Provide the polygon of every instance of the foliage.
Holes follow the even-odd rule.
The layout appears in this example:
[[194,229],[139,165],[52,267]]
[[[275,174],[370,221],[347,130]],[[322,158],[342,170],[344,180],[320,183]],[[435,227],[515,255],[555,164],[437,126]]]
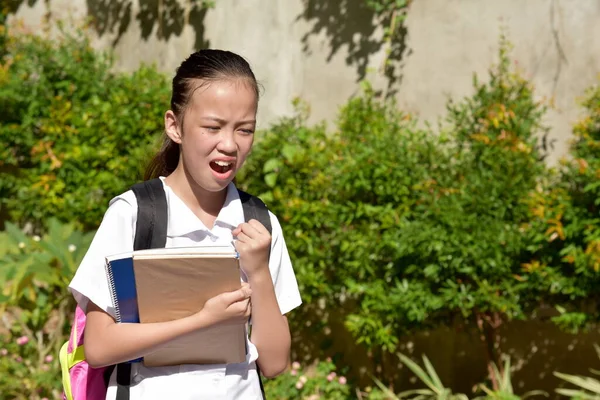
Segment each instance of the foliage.
[[32,223],[37,230],[50,217],[55,216],[64,221],[72,221],[87,229],[97,226],[109,199],[140,179],[142,169],[161,129],[162,113],[168,105],[168,86],[164,77],[151,67],[143,67],[131,74],[112,72],[112,61],[110,55],[97,52],[91,47],[88,39],[82,31],[69,32],[63,29],[57,41],[24,33],[8,34],[7,53],[0,61],[0,140],[4,144],[0,150],[0,206],[8,208],[11,220],[21,224]]
[[389,76],[391,72],[389,68],[392,68],[391,62],[393,58],[397,59],[402,56],[403,47],[397,45],[403,43],[402,35],[405,34],[403,27],[411,0],[365,0],[368,7],[374,11],[376,15],[380,17],[385,22],[384,35],[383,39],[386,46],[386,56],[384,62],[384,70]]
[[[353,309],[346,321],[348,328],[355,333],[358,341],[372,347],[393,350],[397,342],[397,333],[403,331],[407,319],[422,321],[427,317],[416,303],[432,304],[423,292],[409,293],[394,255],[398,245],[397,238],[407,216],[427,188],[427,183],[440,158],[432,137],[415,128],[410,116],[397,112],[393,104],[376,98],[367,86],[365,95],[351,100],[340,112],[337,132],[326,136],[324,126],[306,127],[303,113],[284,121],[265,134],[249,160],[240,181],[268,202],[273,210],[283,221],[289,249],[295,262],[295,269],[306,304],[297,314],[298,322],[312,317],[311,328],[318,332],[326,325],[330,309]],[[361,307],[353,307],[360,300]]]
[[8,14],[8,8],[0,8],[0,58],[4,57],[7,51],[6,46],[7,39],[8,33],[6,26],[6,21]]
[[286,400],[296,399],[313,400],[321,399],[334,400],[344,400],[354,398],[350,395],[351,391],[347,382],[346,377],[338,375],[336,368],[332,361],[329,359],[318,363],[305,369],[298,362],[294,362],[291,369],[283,374],[273,379],[265,381],[265,394],[267,398]]
[[6,224],[6,231],[0,233],[0,284],[3,288],[0,301],[0,314],[4,327],[0,334],[0,342],[3,347],[0,359],[0,387],[4,396],[17,399],[35,399],[43,397],[57,398],[60,387],[59,368],[56,358],[60,347],[68,336],[70,325],[70,316],[74,309],[72,297],[67,291],[68,284],[91,242],[92,233],[83,234],[75,230],[73,224],[62,224],[55,219],[51,219],[48,224],[48,232],[41,237],[25,235],[18,227],[10,223]]
[[600,87],[596,85],[589,89],[582,103],[585,115],[573,128],[574,139],[571,148],[569,160],[564,160],[559,171],[553,174],[530,199],[530,207],[533,217],[531,233],[536,232],[532,248],[534,261],[529,265],[539,273],[547,276],[551,291],[555,294],[551,304],[557,309],[557,315],[553,319],[559,326],[573,333],[588,327],[590,323],[600,319],[600,314],[596,306],[599,298],[597,288],[600,283],[600,132]]
[[455,394],[448,388],[444,386],[431,363],[427,357],[423,354],[423,360],[426,370],[424,370],[417,364],[404,354],[399,354],[402,363],[408,367],[429,389],[419,389],[401,392],[400,394],[396,395],[384,386],[380,381],[376,379],[377,385],[392,399],[397,400],[408,397],[416,399],[447,400],[469,400],[465,394]]
[[492,381],[497,388],[496,390],[489,388],[485,385],[479,385],[479,387],[486,395],[477,399],[502,400],[516,400],[528,398],[528,397],[542,395],[548,397],[547,393],[540,391],[530,391],[522,395],[515,394],[512,383],[511,374],[511,364],[509,356],[504,356],[504,366],[501,373],[495,362],[491,364],[492,371],[491,378]]
[[[590,377],[571,375],[558,372],[555,372],[554,375],[566,382],[570,383],[581,389],[566,389],[562,388],[556,389],[556,392],[562,395],[575,399],[598,399],[600,396],[600,380]],[[600,348],[598,345],[594,345],[596,352],[600,359]],[[592,370],[590,371],[596,375],[600,375],[599,371]]]
[[529,279],[527,269],[521,265],[527,261],[529,244],[523,232],[530,218],[526,201],[544,175],[545,169],[538,143],[538,136],[545,131],[541,123],[544,107],[535,100],[532,85],[513,71],[509,57],[509,44],[502,38],[498,64],[490,70],[489,80],[483,83],[474,78],[474,95],[459,102],[450,101],[448,108],[449,136],[448,157],[430,185],[431,195],[416,206],[413,220],[399,231],[397,261],[405,265],[404,277],[410,277],[411,284],[423,286],[428,298],[437,299],[437,307],[423,310],[429,315],[428,320],[442,322],[445,317],[459,314],[479,328],[487,341],[489,361],[498,362],[498,343],[494,332],[505,319],[524,318],[539,305],[545,294],[541,279]]
[[314,332],[322,331],[331,309],[343,314],[346,326],[358,342],[367,345],[376,354],[393,352],[402,333],[447,323],[457,315],[479,326],[488,343],[490,361],[497,361],[498,353],[494,331],[503,320],[525,317],[540,304],[547,292],[552,276],[540,276],[523,265],[529,261],[530,241],[525,231],[531,217],[527,201],[546,172],[538,143],[544,107],[535,100],[532,86],[512,70],[508,54],[509,45],[503,40],[498,65],[491,69],[488,82],[474,81],[475,94],[460,102],[449,102],[447,130],[437,137],[417,129],[410,116],[398,111],[394,103],[377,98],[367,85],[363,95],[351,100],[341,109],[335,132],[328,136],[323,133],[323,127],[306,128],[302,115],[286,121],[267,132],[249,161],[242,182],[254,192],[263,195],[275,213],[283,218],[285,234],[307,305],[294,317],[303,323],[310,318]]

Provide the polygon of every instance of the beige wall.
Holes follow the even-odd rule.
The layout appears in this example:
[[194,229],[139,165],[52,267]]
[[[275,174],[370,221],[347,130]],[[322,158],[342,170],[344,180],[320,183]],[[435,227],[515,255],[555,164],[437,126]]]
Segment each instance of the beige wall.
[[[232,49],[248,58],[265,88],[260,114],[263,127],[281,116],[292,112],[291,99],[299,95],[312,106],[312,120],[333,119],[339,106],[359,89],[357,82],[363,75],[371,78],[377,87],[384,87],[386,81],[377,71],[382,63],[384,51],[380,43],[381,29],[372,27],[372,14],[362,6],[362,0],[216,0],[216,6],[203,17],[192,9],[193,0],[23,0],[15,15],[30,26],[36,26],[47,12],[54,18],[70,15],[79,20],[90,15],[97,18],[100,32],[94,42],[98,48],[115,48],[118,69],[132,70],[142,62],[156,63],[161,70],[171,74],[184,57],[207,41],[211,47]],[[596,82],[600,71],[600,2],[596,0],[419,0],[412,3],[407,20],[406,48],[398,64],[401,78],[394,86],[401,107],[431,122],[443,115],[447,96],[462,96],[470,93],[472,72],[483,73],[495,59],[501,25],[507,26],[510,40],[515,44],[513,55],[526,76],[533,81],[541,98],[554,98],[556,107],[548,113],[547,122],[552,128],[550,137],[557,141],[551,161],[564,154],[571,125],[578,115],[576,100],[586,88]],[[176,18],[162,19],[161,28],[153,14],[160,5],[176,9]]]

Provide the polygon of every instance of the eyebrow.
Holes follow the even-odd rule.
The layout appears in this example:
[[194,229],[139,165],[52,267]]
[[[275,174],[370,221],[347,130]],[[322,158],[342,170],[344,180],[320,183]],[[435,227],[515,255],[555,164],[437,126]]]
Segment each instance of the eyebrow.
[[[200,119],[211,120],[217,122],[221,124],[226,124],[227,122],[226,120],[216,117],[203,117]],[[256,120],[254,119],[249,120],[240,121],[236,124],[242,125],[243,124],[256,124]]]

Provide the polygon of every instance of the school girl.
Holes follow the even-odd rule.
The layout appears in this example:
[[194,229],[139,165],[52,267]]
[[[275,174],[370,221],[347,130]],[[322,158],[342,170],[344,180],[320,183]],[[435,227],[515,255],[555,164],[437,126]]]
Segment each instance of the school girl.
[[[256,79],[248,63],[236,53],[218,50],[201,50],[193,54],[180,65],[172,83],[171,108],[164,115],[166,137],[162,148],[149,165],[147,177],[161,177],[166,194],[168,207],[167,247],[197,246],[234,243],[240,257],[240,265],[246,282],[240,290],[221,294],[209,300],[197,314],[175,321],[147,324],[117,324],[104,268],[105,256],[133,250],[138,205],[132,191],[125,192],[112,200],[90,247],[70,284],[70,289],[87,316],[84,343],[87,361],[93,367],[113,365],[144,356],[173,339],[199,329],[222,323],[247,321],[251,313],[252,328],[246,361],[239,364],[217,365],[188,365],[148,368],[141,363],[132,364],[130,399],[204,399],[217,400],[262,399],[256,362],[264,376],[271,377],[281,373],[287,366],[290,350],[290,332],[285,314],[302,303],[280,224],[276,216],[270,214],[272,234],[257,220],[245,222],[240,198],[233,181],[237,171],[241,168],[253,145],[259,91]],[[110,378],[107,400],[116,398],[116,372]]]

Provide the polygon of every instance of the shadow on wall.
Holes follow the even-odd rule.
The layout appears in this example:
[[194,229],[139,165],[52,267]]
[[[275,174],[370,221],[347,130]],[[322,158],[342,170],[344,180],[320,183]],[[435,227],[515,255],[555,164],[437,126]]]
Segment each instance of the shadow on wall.
[[[209,47],[209,41],[205,38],[204,21],[208,7],[201,0],[188,0],[183,4],[177,0],[138,0],[139,9],[134,16],[133,7],[133,0],[86,0],[88,16],[92,19],[92,26],[100,36],[108,34],[114,35],[113,46],[117,44],[133,22],[138,24],[141,32],[141,37],[147,41],[155,31],[156,39],[167,40],[172,36],[180,36],[186,24],[192,26],[196,34],[194,46],[196,50]],[[39,0],[7,0],[8,13],[14,13],[23,3],[32,8]],[[49,0],[43,0],[49,9]]]
[[341,50],[347,51],[346,64],[356,68],[358,82],[366,77],[368,67],[373,56],[383,51],[388,53],[388,62],[378,67],[379,72],[384,74],[387,80],[387,96],[393,96],[396,88],[402,77],[401,73],[402,61],[413,52],[406,45],[407,32],[405,24],[401,23],[394,29],[394,33],[387,44],[382,38],[382,32],[390,27],[392,20],[392,14],[378,15],[367,4],[366,0],[342,0],[338,1],[322,0],[303,0],[304,10],[297,20],[303,19],[313,24],[311,30],[304,35],[302,39],[304,53],[311,54],[310,41],[311,37],[324,33],[326,37],[330,48],[327,60],[328,62]]

